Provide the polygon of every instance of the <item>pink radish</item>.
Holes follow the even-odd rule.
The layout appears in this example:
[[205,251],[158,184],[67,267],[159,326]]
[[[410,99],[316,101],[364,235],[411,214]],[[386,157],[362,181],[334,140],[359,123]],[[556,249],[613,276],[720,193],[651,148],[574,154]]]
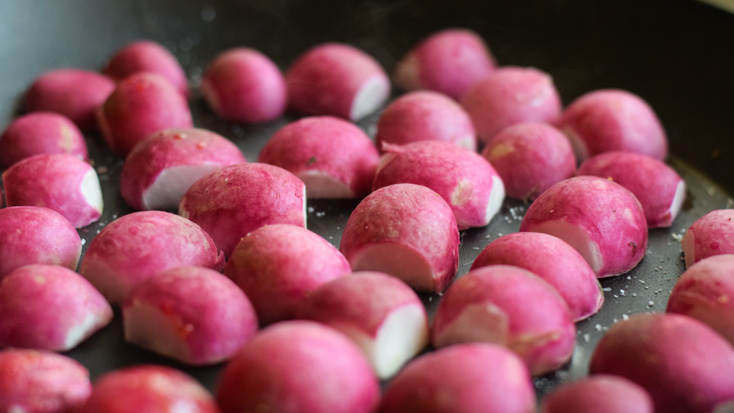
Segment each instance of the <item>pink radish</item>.
[[654,413],[654,408],[652,400],[647,392],[641,387],[633,382],[621,377],[601,374],[593,376],[563,385],[543,398],[541,412],[546,413],[580,413],[584,412],[607,413]]
[[117,51],[110,59],[103,71],[104,74],[119,82],[131,75],[142,72],[154,73],[166,78],[183,96],[188,96],[188,83],[184,71],[174,56],[160,44],[152,41],[143,40],[134,42]]
[[87,145],[81,132],[73,122],[64,116],[53,112],[34,112],[22,116],[12,122],[0,137],[0,168],[5,169],[22,159],[41,154],[68,154],[83,160],[87,159]]
[[682,249],[684,254],[686,267],[691,267],[694,263],[711,256],[723,254],[734,254],[734,209],[723,209],[709,212],[700,218],[691,225],[686,232],[682,240]]

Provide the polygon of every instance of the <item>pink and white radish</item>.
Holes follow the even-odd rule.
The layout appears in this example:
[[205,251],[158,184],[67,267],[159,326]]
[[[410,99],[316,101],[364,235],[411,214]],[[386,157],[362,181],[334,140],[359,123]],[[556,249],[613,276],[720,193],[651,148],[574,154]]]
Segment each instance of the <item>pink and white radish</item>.
[[99,109],[97,113],[99,124],[106,142],[114,151],[122,155],[127,155],[137,143],[145,139],[152,134],[161,130],[171,128],[193,128],[192,116],[185,98],[171,83],[161,76],[152,73],[142,72],[130,76],[119,82],[115,90]]
[[31,206],[22,206],[18,207],[9,207],[0,209],[0,269],[0,278],[23,266],[33,264],[40,264],[59,265],[76,271],[81,256],[82,244],[81,238],[71,223],[59,213],[47,208]]
[[553,286],[560,294],[566,302],[573,320],[578,321],[585,319],[598,312],[601,308],[604,301],[604,295],[595,274],[583,257],[567,243],[553,236],[544,233],[520,232],[506,235],[499,238],[487,245],[479,254],[472,265],[471,270],[492,265],[511,265],[523,268],[535,274]]
[[541,408],[542,413],[563,413],[584,412],[607,413],[654,413],[653,401],[645,389],[631,381],[618,376],[599,374],[563,385],[544,397]]
[[427,91],[419,91],[406,94],[393,101],[382,113],[377,121],[376,145],[380,150],[385,143],[400,145],[425,140],[449,142],[474,152],[477,146],[476,135],[471,119],[461,106],[453,100],[439,93]]
[[550,76],[546,73],[534,68],[504,67],[494,71],[470,87],[462,97],[460,102],[471,118],[478,135],[478,139],[485,144],[490,143],[494,136],[505,128],[521,123],[530,122],[554,123],[560,118],[562,109],[559,95]]
[[286,74],[289,106],[295,111],[308,115],[330,115],[356,121],[376,111],[390,96],[390,81],[379,63],[366,53],[349,45],[336,43],[325,43],[308,50],[296,60]]
[[674,413],[691,412],[711,412],[716,405],[734,398],[734,347],[708,326],[692,318],[683,315],[658,313],[654,314],[636,314],[612,326],[601,339],[593,353],[590,363],[590,374],[611,374],[626,378],[645,388],[654,401],[656,412]]
[[76,69],[60,69],[47,72],[35,79],[25,96],[24,105],[25,110],[29,112],[43,111],[54,112],[64,115],[75,123],[81,130],[89,130],[98,128],[96,112],[115,89],[115,82],[109,78],[96,72]]
[[68,154],[84,160],[88,157],[87,146],[82,133],[73,122],[61,114],[50,112],[34,112],[21,116],[12,122],[0,137],[0,168],[5,169],[22,159],[41,154]]
[[438,292],[443,291],[453,279],[458,269],[460,239],[453,211],[440,195],[428,188],[413,184],[395,184],[376,190],[359,203],[350,216],[342,235],[340,249],[350,263],[353,271],[374,271],[383,272],[399,278],[416,290]]
[[357,272],[352,274],[332,280],[315,289],[304,301],[299,312],[299,317],[328,325],[342,332],[359,345],[379,378],[386,379],[394,375],[406,361],[413,357],[425,347],[428,341],[428,321],[425,309],[419,297],[410,287],[396,278],[383,273],[371,272]]
[[459,98],[474,84],[496,69],[494,59],[484,41],[474,32],[464,29],[447,29],[433,34],[422,41],[398,62],[394,76],[395,83],[404,90],[427,89],[447,95],[455,99]]
[[527,365],[532,375],[541,375],[558,369],[570,359],[574,348],[576,330],[566,302],[553,287],[535,274],[518,267],[503,265],[494,265],[473,270],[457,280],[445,293],[437,309],[432,330],[432,343],[438,348],[462,343],[477,342],[488,342],[503,345],[516,353]]
[[688,229],[682,239],[682,250],[684,254],[686,267],[690,267],[695,263],[701,260],[715,255],[726,254],[734,254],[734,209],[722,209],[712,211],[706,214],[693,223]]
[[246,294],[254,306],[262,324],[268,324],[278,321],[295,318],[297,310],[302,303],[316,288],[329,281],[352,272],[349,264],[344,256],[333,246],[320,236],[300,226],[281,224],[274,224],[261,227],[244,236],[234,249],[225,267],[224,274],[231,278]]
[[158,43],[147,40],[133,42],[117,51],[110,59],[102,73],[119,82],[131,75],[142,72],[154,73],[163,77],[167,80],[184,96],[188,96],[188,82],[184,71],[176,59],[168,50]]
[[201,90],[208,104],[219,117],[229,120],[239,122],[257,123],[270,121],[279,117],[285,111],[287,96],[285,80],[279,69],[268,57],[253,49],[243,48],[236,48],[224,52],[217,56],[206,70],[202,79]]
[[680,211],[686,195],[686,185],[682,178],[671,168],[662,162],[648,156],[632,152],[612,151],[596,155],[583,162],[577,171],[577,175],[591,175],[609,179],[631,191],[640,202],[645,213],[649,228],[662,227],[669,227]]
[[514,353],[500,346],[486,343],[474,343],[453,346],[424,355],[411,362],[394,377],[385,390],[378,412],[385,413],[419,412],[426,413],[533,413],[536,408],[535,392],[527,367]]
[[258,161],[280,167],[289,171],[304,181],[308,198],[362,198],[370,192],[379,158],[378,152],[371,140],[360,128],[350,122],[337,118],[326,116],[305,118],[285,126],[273,135],[261,150]]
[[565,110],[558,124],[559,128],[566,134],[573,146],[578,160],[582,161],[589,157],[608,151],[625,151],[643,154],[659,160],[666,159],[668,146],[666,134],[652,108],[640,97],[628,91],[611,89],[590,92],[576,99]]
[[565,136],[558,130],[548,124],[538,123],[523,123],[505,128],[492,138],[491,142],[482,150],[482,156],[493,166],[504,182],[508,196],[523,200],[533,200],[552,185],[573,176],[576,170],[576,162],[572,148]]
[[215,133],[202,129],[169,129],[157,132],[135,146],[126,159],[120,177],[120,189],[123,197],[128,204],[139,210],[167,210],[176,209],[187,190],[200,178],[225,166],[246,162],[245,158],[237,146],[225,138]]
[[217,401],[223,413],[252,411],[330,413],[372,413],[379,402],[380,392],[378,382],[368,363],[357,346],[345,336],[335,330],[317,323],[308,321],[290,321],[277,324],[263,330],[245,345],[225,367],[220,377],[217,392]]
[[2,178],[8,206],[36,206],[49,208],[58,212],[71,222],[74,227],[81,228],[100,219],[103,209],[103,200],[100,182],[95,169],[89,164],[73,155],[61,154],[42,154],[21,160],[3,173]]
[[159,211],[143,211],[125,215],[111,222],[93,239],[88,248],[80,267],[80,274],[87,278],[110,302],[120,304],[125,302],[133,288],[159,273],[173,268],[192,265],[221,270],[224,265],[224,258],[209,235],[196,224],[175,214]]
[[67,413],[72,412],[83,404],[91,393],[92,389],[88,370],[81,364],[69,357],[51,352],[21,349],[7,349],[0,352],[0,411],[6,412],[43,413]]
[[70,269],[60,266],[35,264],[22,267],[5,276],[0,282],[0,317],[3,321],[0,325],[0,347],[16,347],[66,351],[73,348],[110,322],[113,316],[111,307],[100,293],[85,279]]
[[179,206],[179,214],[201,226],[213,239],[217,246],[228,257],[242,237],[262,226],[281,223],[306,227],[306,191],[304,183],[293,174],[279,167],[260,163],[229,165],[205,176],[193,184],[183,197]]
[[437,192],[448,203],[455,215],[459,230],[470,228],[486,226],[501,208],[505,193],[502,180],[492,166],[486,160],[476,153],[446,142],[432,141],[419,141],[402,146],[384,145],[383,149],[387,152],[382,157],[373,184],[373,190],[399,183],[410,183],[425,186]]
[[520,226],[520,232],[541,232],[556,236],[569,244],[581,254],[599,278],[612,276],[628,272],[638,264],[644,256],[647,248],[648,235],[645,215],[639,202],[628,190],[617,184],[599,177],[583,176],[572,178],[559,182],[540,195],[528,209]]

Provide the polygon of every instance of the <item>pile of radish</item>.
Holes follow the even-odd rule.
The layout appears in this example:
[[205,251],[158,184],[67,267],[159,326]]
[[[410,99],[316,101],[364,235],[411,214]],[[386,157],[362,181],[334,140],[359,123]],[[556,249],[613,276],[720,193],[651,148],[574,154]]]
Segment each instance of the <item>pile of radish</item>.
[[[573,356],[577,335],[575,323],[594,316],[606,301],[598,278],[620,276],[634,269],[646,256],[649,228],[672,226],[686,197],[686,182],[665,162],[668,140],[653,110],[639,97],[624,90],[593,90],[564,108],[550,75],[537,68],[499,67],[483,40],[472,31],[452,29],[432,34],[405,54],[395,68],[394,85],[408,92],[388,105],[392,82],[377,60],[349,44],[327,43],[306,50],[284,74],[267,56],[246,47],[224,51],[209,64],[197,93],[189,89],[184,71],[170,52],[150,40],[133,43],[113,54],[102,74],[81,70],[57,70],[41,75],[28,89],[24,115],[9,125],[0,138],[0,163],[6,206],[0,210],[0,357],[0,411],[49,413],[169,411],[202,412],[536,412],[708,412],[734,405],[734,211],[718,209],[700,218],[682,238],[687,269],[674,288],[665,314],[636,314],[611,326],[593,353],[589,378],[557,388],[538,405],[532,379],[562,369]],[[151,365],[122,368],[90,382],[86,368],[59,353],[75,347],[113,320],[112,304],[120,307],[125,341],[184,365],[224,364],[214,395],[175,368]],[[135,212],[116,218],[91,239],[84,255],[78,230],[100,219],[103,213],[101,182],[89,160],[83,131],[96,133],[124,162],[119,186],[121,197]],[[278,129],[251,163],[228,138],[194,126],[189,104],[198,92],[216,117],[236,122],[261,123],[277,119],[287,108],[305,117]],[[490,225],[508,196],[529,203],[519,231],[486,243],[467,273],[457,278],[463,230]],[[355,199],[338,246],[307,228],[308,199]],[[352,123],[382,109],[372,137]],[[418,292],[441,300],[430,318]]]

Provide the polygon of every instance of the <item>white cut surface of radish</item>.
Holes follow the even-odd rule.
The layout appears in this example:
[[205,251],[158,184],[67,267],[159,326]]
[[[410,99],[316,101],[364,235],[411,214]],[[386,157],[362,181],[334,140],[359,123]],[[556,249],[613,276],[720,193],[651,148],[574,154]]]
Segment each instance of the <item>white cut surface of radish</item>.
[[540,232],[555,236],[563,240],[579,252],[584,258],[596,274],[598,274],[603,265],[603,259],[598,244],[590,239],[587,233],[581,228],[562,221],[551,221],[535,226],[532,232]]
[[359,253],[355,255],[351,263],[353,271],[376,271],[394,275],[416,290],[432,290],[434,286],[433,272],[430,265],[422,255],[410,247],[391,243],[381,243],[364,247]]
[[390,86],[385,77],[381,76],[373,76],[366,81],[358,91],[354,98],[350,113],[350,118],[353,122],[359,120],[372,113],[381,105],[386,101],[389,96],[390,90]]
[[439,347],[443,347],[455,344],[474,342],[489,342],[498,344],[504,346],[508,346],[509,328],[509,321],[506,313],[495,305],[486,303],[479,303],[467,306],[453,322],[437,336],[434,344]]
[[309,198],[332,199],[354,198],[355,194],[351,190],[348,185],[329,174],[318,170],[308,170],[295,174],[305,183]]
[[490,197],[487,205],[486,218],[486,222],[488,222],[499,212],[502,207],[504,199],[506,195],[506,191],[502,179],[498,176],[492,176],[492,189],[490,193]]
[[[162,355],[178,359],[190,359],[190,350],[181,334],[183,330],[174,325],[175,321],[159,309],[146,303],[138,302],[125,309],[125,313],[123,319],[125,340],[129,342],[154,351]],[[156,338],[151,340],[152,336]]]
[[401,368],[403,364],[424,347],[428,340],[428,332],[423,308],[415,305],[408,305],[400,308],[388,315],[378,332],[374,346],[374,354],[370,358],[379,377],[384,378],[392,376]]
[[153,183],[143,194],[143,204],[148,209],[156,210],[175,209],[183,196],[193,183],[202,177],[223,167],[218,164],[204,164],[202,165],[183,165],[167,168],[162,171]]
[[100,182],[96,172],[93,168],[84,174],[81,184],[80,190],[86,202],[91,206],[101,213],[103,209],[103,199]]

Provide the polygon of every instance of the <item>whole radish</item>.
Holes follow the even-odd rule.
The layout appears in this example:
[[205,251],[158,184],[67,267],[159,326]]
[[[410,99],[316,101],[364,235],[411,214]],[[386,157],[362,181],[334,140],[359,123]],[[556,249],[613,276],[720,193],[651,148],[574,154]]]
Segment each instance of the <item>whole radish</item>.
[[50,112],[33,112],[15,119],[0,136],[0,168],[5,169],[22,159],[41,154],[65,154],[72,155],[85,161],[88,156],[87,146],[82,133],[72,121],[61,114]]

